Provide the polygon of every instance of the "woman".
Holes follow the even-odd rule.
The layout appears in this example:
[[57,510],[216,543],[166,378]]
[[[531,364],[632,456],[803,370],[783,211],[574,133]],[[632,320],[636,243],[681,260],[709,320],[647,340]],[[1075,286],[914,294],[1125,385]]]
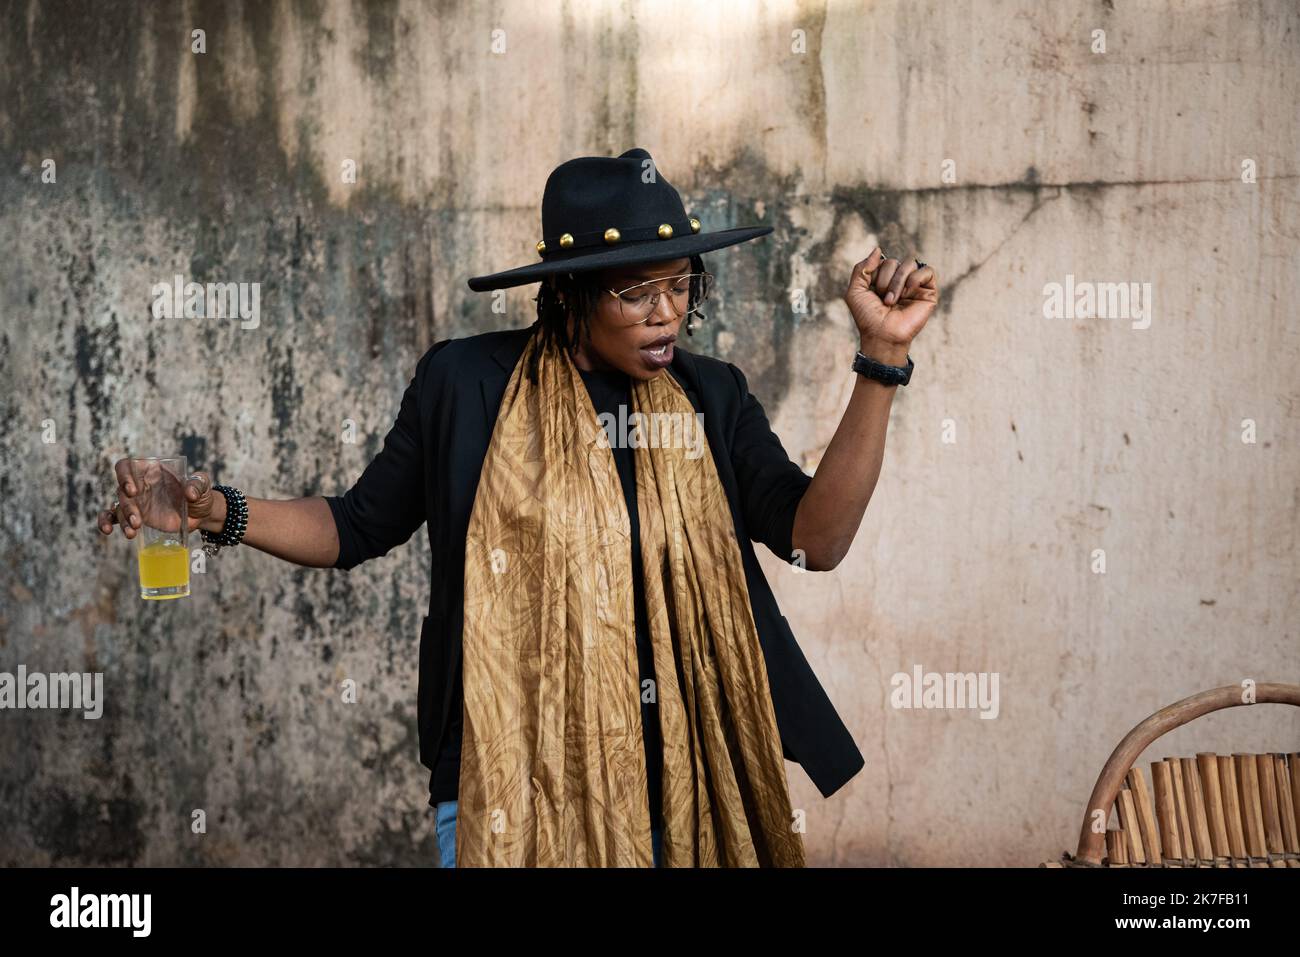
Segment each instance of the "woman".
[[[847,552],[877,481],[893,391],[911,375],[908,347],[939,301],[934,270],[885,258],[878,248],[855,266],[845,296],[861,339],[852,398],[812,479],[790,461],[738,368],[680,349],[679,331],[690,333],[712,285],[699,254],[766,235],[770,226],[704,232],[643,149],[612,158],[583,157],[558,166],[545,184],[539,262],[468,281],[476,292],[542,280],[532,327],[439,342],[421,358],[382,450],[346,495],[282,501],[251,499],[198,473],[187,483],[191,521],[213,548],[243,542],[296,564],[346,569],[390,551],[426,522],[433,557],[430,606],[421,634],[418,721],[443,866],[803,866],[803,845],[790,804],[783,760],[797,760],[827,797],[863,767],[863,758],[805,660],[761,572],[751,541],[811,570],[833,569]],[[119,500],[98,518],[105,535],[116,521],[130,539],[141,523],[125,461],[118,463]]]

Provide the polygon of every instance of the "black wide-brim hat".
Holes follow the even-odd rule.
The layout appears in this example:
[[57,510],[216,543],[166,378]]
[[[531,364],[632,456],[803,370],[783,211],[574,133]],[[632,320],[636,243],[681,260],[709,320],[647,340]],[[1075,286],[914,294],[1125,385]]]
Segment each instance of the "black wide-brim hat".
[[704,233],[698,219],[687,215],[678,191],[662,176],[646,149],[633,148],[616,157],[578,157],[559,165],[548,177],[542,200],[542,237],[536,247],[542,261],[467,280],[472,291],[484,291],[527,284],[560,272],[588,272],[613,267],[684,258],[730,246],[771,233],[771,226],[748,226]]

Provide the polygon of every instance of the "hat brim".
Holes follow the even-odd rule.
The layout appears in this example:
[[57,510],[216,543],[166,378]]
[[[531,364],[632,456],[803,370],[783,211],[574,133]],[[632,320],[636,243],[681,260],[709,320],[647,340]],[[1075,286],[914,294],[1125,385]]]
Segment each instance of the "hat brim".
[[570,258],[544,261],[488,275],[473,277],[467,281],[471,291],[484,291],[512,287],[538,281],[551,274],[587,272],[621,266],[677,259],[715,250],[767,235],[774,230],[771,226],[742,227],[708,233],[693,234],[664,240],[653,240],[600,250]]

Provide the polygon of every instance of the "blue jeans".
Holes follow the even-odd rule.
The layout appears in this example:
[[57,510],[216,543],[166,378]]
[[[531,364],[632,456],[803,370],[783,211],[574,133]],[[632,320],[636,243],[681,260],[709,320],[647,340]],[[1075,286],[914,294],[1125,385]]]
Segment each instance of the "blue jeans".
[[436,822],[435,826],[439,857],[439,867],[444,868],[455,868],[455,829],[458,801],[443,801],[436,804]]
[[[435,828],[441,868],[455,868],[455,830],[458,801],[443,801],[436,805],[436,821]],[[661,842],[661,829],[651,828],[652,841],[653,863],[656,868],[660,866]]]

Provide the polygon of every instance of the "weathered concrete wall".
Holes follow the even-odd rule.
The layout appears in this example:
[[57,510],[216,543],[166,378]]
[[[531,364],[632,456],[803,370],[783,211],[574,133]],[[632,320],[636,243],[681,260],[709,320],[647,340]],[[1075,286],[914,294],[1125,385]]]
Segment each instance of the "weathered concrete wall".
[[[54,711],[0,712],[0,863],[266,864],[431,863],[433,828],[415,742],[416,649],[429,557],[422,531],[403,550],[347,574],[295,568],[245,548],[211,563],[189,600],[155,605],[136,598],[132,547],[92,531],[121,453],[174,450],[257,496],[340,493],[377,451],[417,357],[436,339],[529,323],[531,286],[495,300],[467,292],[465,277],[532,260],[542,182],[564,158],[646,146],[710,229],[764,219],[774,236],[708,257],[726,297],[694,347],[739,364],[795,457],[814,467],[848,398],[853,337],[839,297],[850,265],[879,241],[894,255],[917,251],[940,272],[945,302],[914,348],[916,378],[897,398],[884,475],[852,554],[835,573],[802,575],[766,560],[787,617],[864,751],[867,769],[829,802],[791,765],[795,806],[807,809],[810,860],[825,864],[1034,864],[1072,846],[1092,780],[1115,742],[1144,715],[1189,693],[1246,679],[1299,682],[1297,625],[1297,236],[1297,7],[1295,3],[683,3],[34,3],[4,2],[0,33],[0,373],[5,427],[0,447],[0,670],[104,671],[108,704],[97,722]],[[1148,755],[1296,749],[1300,718],[1275,705],[1209,716],[1163,740]],[[179,273],[194,281],[261,282],[261,322],[151,319],[151,287]],[[890,708],[890,677],[922,669],[1000,674],[999,716]],[[1075,280],[1150,283],[1152,320],[1043,318],[1044,286]],[[356,679],[359,703],[342,704],[337,685]],[[207,811],[207,834],[190,833],[193,809]],[[340,441],[345,419],[360,424],[358,444]],[[206,31],[206,53],[191,53],[191,30]]]

